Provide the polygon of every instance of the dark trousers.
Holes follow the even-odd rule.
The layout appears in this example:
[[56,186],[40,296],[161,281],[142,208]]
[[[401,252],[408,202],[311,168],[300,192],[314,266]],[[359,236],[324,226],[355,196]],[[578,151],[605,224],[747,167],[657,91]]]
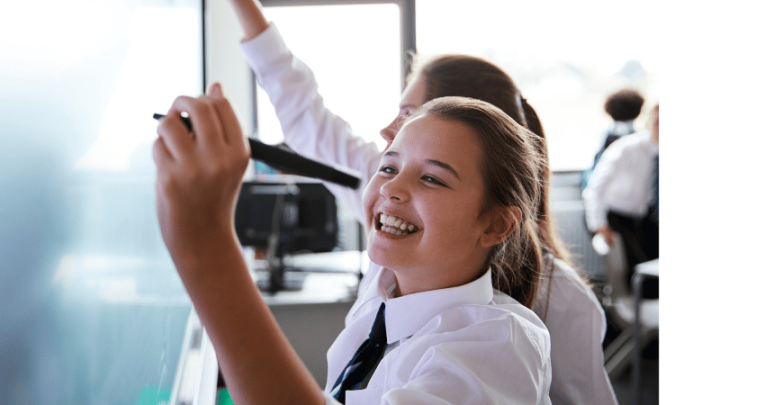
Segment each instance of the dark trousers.
[[[628,284],[631,289],[631,281],[636,265],[659,257],[659,224],[647,218],[635,218],[619,214],[609,211],[607,218],[610,227],[621,235],[624,242],[628,265]],[[645,281],[643,296],[645,298],[658,298],[659,294],[658,280],[650,279]]]

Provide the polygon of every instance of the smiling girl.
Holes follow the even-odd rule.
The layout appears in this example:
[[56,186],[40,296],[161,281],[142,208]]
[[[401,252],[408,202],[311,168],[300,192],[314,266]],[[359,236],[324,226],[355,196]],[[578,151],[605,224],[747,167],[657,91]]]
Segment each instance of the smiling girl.
[[[606,318],[599,300],[571,264],[570,255],[557,230],[550,200],[550,169],[541,176],[543,186],[537,213],[538,230],[544,253],[544,269],[535,299],[522,301],[541,318],[551,335],[553,374],[551,397],[553,403],[577,405],[615,405],[617,401],[604,365],[602,343],[606,329]],[[244,34],[241,47],[260,85],[267,93],[282,126],[286,144],[301,155],[351,169],[360,173],[364,185],[375,175],[382,153],[373,142],[365,141],[354,132],[349,124],[325,106],[315,76],[309,67],[291,52],[275,24],[267,21],[257,0],[229,0],[240,21]],[[379,133],[388,145],[396,138],[404,118],[428,101],[438,97],[453,96],[469,97],[489,102],[540,137],[537,150],[547,162],[547,149],[544,131],[535,111],[524,98],[515,83],[506,72],[486,60],[466,55],[442,55],[414,66],[398,106],[398,115]],[[325,184],[341,204],[349,208],[362,224],[366,222],[361,190],[354,190],[330,184]],[[364,309],[356,304],[348,314],[347,321]],[[361,289],[367,288],[373,277],[365,276],[361,282]],[[375,274],[379,267],[372,261],[369,274]],[[326,21],[330,25],[344,22],[340,21]],[[333,44],[317,45],[329,47]]]
[[[239,185],[247,163],[249,151],[230,105],[215,85],[208,96],[197,98],[179,97],[159,126],[153,154],[157,165],[157,208],[162,235],[183,282],[214,345],[229,390],[236,403],[298,404],[498,404],[503,403],[548,404],[551,375],[549,334],[540,320],[522,302],[533,299],[542,263],[534,216],[540,192],[540,174],[546,169],[536,147],[537,138],[497,108],[485,102],[463,98],[443,98],[429,102],[408,119],[384,155],[364,194],[370,258],[381,265],[359,296],[356,308],[328,353],[330,380],[322,393],[285,338],[251,280],[233,228],[233,212]],[[194,129],[193,137],[180,119],[180,112],[188,112]]]

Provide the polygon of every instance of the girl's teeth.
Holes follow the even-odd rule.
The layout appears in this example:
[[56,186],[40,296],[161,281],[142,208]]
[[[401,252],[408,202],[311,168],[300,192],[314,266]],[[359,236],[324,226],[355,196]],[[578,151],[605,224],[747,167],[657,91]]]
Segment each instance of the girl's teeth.
[[380,213],[379,220],[382,228],[388,228],[383,230],[390,234],[399,235],[403,235],[415,231],[416,227],[402,219],[394,216],[390,216]]

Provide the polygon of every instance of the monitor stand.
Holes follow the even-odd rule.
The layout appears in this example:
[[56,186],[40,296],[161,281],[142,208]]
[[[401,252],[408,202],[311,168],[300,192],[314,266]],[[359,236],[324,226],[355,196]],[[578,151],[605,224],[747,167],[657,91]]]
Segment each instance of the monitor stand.
[[282,291],[298,291],[302,289],[307,274],[299,272],[292,271],[288,273],[288,269],[285,265],[284,256],[284,252],[288,251],[290,238],[282,238],[279,233],[272,233],[269,237],[268,241],[269,247],[267,251],[268,274],[268,278],[257,280],[258,288],[262,291],[272,295]]

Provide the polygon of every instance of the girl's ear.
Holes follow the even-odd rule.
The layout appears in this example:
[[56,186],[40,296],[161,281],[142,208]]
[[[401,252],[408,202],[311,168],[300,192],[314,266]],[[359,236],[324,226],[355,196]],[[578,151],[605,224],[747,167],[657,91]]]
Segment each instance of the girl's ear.
[[522,220],[521,210],[515,206],[509,207],[496,207],[492,209],[484,214],[486,222],[485,228],[480,240],[481,246],[488,248],[503,242],[517,229],[519,228]]

